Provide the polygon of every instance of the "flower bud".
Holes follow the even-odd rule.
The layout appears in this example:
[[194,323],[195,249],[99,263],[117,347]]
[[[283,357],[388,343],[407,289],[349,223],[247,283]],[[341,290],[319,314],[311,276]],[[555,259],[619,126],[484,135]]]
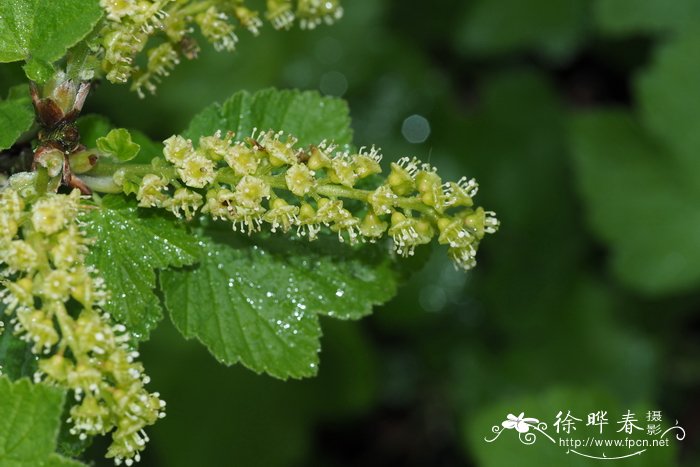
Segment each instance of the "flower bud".
[[80,152],[73,153],[68,156],[71,169],[73,173],[77,174],[81,174],[87,172],[93,168],[96,164],[98,160],[97,155],[93,152],[89,151],[78,151]]

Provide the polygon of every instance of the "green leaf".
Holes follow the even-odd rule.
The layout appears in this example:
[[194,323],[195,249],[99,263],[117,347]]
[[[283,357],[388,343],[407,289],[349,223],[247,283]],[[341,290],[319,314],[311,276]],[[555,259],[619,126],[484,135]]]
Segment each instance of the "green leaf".
[[34,121],[34,113],[28,93],[23,97],[11,98],[0,102],[0,150],[10,148],[24,132],[30,129]]
[[548,57],[556,59],[566,58],[574,51],[583,38],[586,26],[585,22],[587,6],[586,0],[531,0],[526,2],[521,0],[477,0],[468,10],[457,40],[464,52],[479,55],[489,55],[536,50]]
[[[102,9],[98,0],[3,0],[0,4],[0,62],[29,61],[28,70],[40,70],[49,64],[63,57],[67,50],[90,32],[102,16]],[[40,77],[35,73],[30,73],[30,77],[35,78]]]
[[297,137],[300,145],[319,144],[323,139],[332,140],[338,144],[350,144],[352,140],[348,107],[345,101],[335,98],[323,97],[316,92],[309,91],[303,92],[297,91],[268,89],[252,94],[244,91],[236,93],[222,104],[212,104],[195,117],[186,131],[185,136],[192,139],[214,134],[217,130],[235,132],[237,140],[250,136],[255,128],[262,130],[283,130]]
[[82,464],[62,457],[54,453],[64,398],[64,392],[57,388],[41,384],[32,384],[25,378],[13,383],[5,377],[0,377],[0,464],[4,467],[41,467],[78,466]]
[[[700,179],[700,122],[697,117],[697,109],[700,104],[700,87],[690,77],[700,74],[700,63],[691,58],[700,54],[700,30],[692,29],[668,42],[658,50],[652,67],[638,78],[637,85],[642,120],[650,131],[656,136],[672,151],[670,163],[677,163],[691,185],[698,186]],[[700,8],[700,3],[695,4]]]
[[[81,143],[90,148],[97,147],[97,140],[106,135],[114,128],[109,120],[101,115],[92,114],[78,118],[77,123],[81,137]],[[140,149],[134,159],[131,160],[132,163],[147,164],[151,162],[155,157],[162,157],[162,151],[163,147],[162,143],[155,142],[139,130],[132,129],[128,129],[131,139]]]
[[51,79],[55,75],[55,70],[53,66],[50,62],[33,57],[29,59],[23,68],[27,77],[33,81],[40,83],[44,83]]
[[612,248],[612,269],[625,283],[647,293],[657,294],[677,292],[693,288],[700,282],[700,244],[696,241],[700,236],[700,212],[697,208],[698,198],[682,184],[666,150],[657,144],[630,115],[621,111],[607,111],[580,115],[572,121],[572,144],[581,193],[586,203],[591,224],[595,230]]
[[82,463],[75,460],[64,457],[58,454],[51,454],[48,459],[44,466],[45,467],[85,467],[85,464]]
[[594,5],[594,17],[600,29],[605,32],[615,34],[629,34],[649,32],[660,32],[682,28],[700,19],[700,3],[695,0],[595,0]]
[[312,248],[302,240],[286,240],[284,248],[273,241],[264,245],[237,249],[227,245],[207,241],[197,267],[187,270],[168,270],[161,273],[161,283],[167,308],[175,325],[186,338],[196,337],[221,361],[227,364],[241,363],[256,372],[264,372],[279,378],[298,378],[315,375],[318,367],[319,339],[321,335],[318,319],[319,314],[345,319],[357,319],[371,312],[372,306],[386,301],[394,295],[396,288],[395,277],[386,254],[365,248],[356,251],[349,248],[336,247],[334,255],[319,244]]
[[128,130],[121,128],[111,130],[106,136],[97,138],[96,143],[98,149],[104,153],[121,161],[126,162],[135,158],[138,154],[140,150],[140,145],[133,142],[130,134]]
[[156,284],[155,270],[174,266],[178,267],[191,264],[196,260],[199,250],[196,240],[179,227],[174,219],[143,214],[136,208],[126,204],[120,196],[107,196],[99,207],[85,215],[85,229],[89,237],[97,240],[91,247],[87,262],[96,267],[105,281],[111,296],[105,308],[120,322],[126,325],[132,335],[138,339],[145,339],[162,317],[160,302],[154,291]]

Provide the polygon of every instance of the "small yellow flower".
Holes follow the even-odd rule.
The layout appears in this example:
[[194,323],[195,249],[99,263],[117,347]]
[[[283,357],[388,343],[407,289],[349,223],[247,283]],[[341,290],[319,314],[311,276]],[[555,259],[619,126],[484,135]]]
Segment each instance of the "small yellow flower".
[[187,220],[192,219],[193,215],[201,206],[203,202],[202,197],[200,194],[185,188],[178,188],[175,192],[172,198],[170,198],[164,202],[164,207],[172,212],[176,217],[181,218],[181,212]]
[[214,162],[198,152],[196,152],[184,160],[178,172],[183,182],[188,186],[194,188],[202,188],[211,183],[215,177],[215,167]]
[[168,195],[164,192],[167,190],[168,184],[167,180],[159,176],[152,174],[147,174],[141,181],[137,194],[137,198],[139,201],[139,207],[162,207],[164,203],[168,200]]
[[194,153],[194,149],[191,140],[186,139],[178,135],[174,135],[164,141],[164,148],[163,153],[166,160],[179,167],[184,163],[184,161]]
[[256,211],[262,209],[262,200],[270,197],[270,186],[259,178],[249,175],[245,175],[236,186],[235,193],[235,199],[238,206]]
[[294,164],[286,171],[285,180],[291,192],[296,195],[302,197],[307,194],[313,189],[315,188],[315,182],[314,173],[304,164]]
[[228,150],[224,157],[227,164],[233,169],[236,174],[241,176],[254,174],[258,168],[260,160],[259,151],[249,148],[244,143],[236,143]]
[[40,200],[35,203],[32,208],[32,223],[37,231],[47,234],[52,234],[57,232],[65,226],[68,220],[67,206],[61,197],[48,197]]

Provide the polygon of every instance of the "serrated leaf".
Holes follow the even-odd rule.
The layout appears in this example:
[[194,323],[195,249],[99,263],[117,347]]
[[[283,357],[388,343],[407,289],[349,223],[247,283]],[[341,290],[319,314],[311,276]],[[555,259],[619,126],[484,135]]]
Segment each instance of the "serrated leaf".
[[84,218],[87,235],[96,240],[87,259],[88,263],[96,267],[105,281],[112,295],[104,308],[125,325],[133,336],[144,340],[162,317],[160,302],[154,291],[156,284],[155,269],[192,264],[197,258],[199,247],[196,240],[179,227],[174,220],[156,215],[146,215],[134,207],[126,204],[121,197],[111,196],[104,199],[100,208],[89,211]]
[[7,377],[0,377],[0,464],[4,467],[29,467],[78,466],[82,464],[62,457],[54,453],[64,398],[64,392],[60,389],[42,384],[32,384],[26,379],[21,379],[13,383]]
[[98,0],[3,0],[0,4],[0,62],[11,62],[23,60],[31,60],[30,69],[39,69],[61,58],[68,49],[88,34],[102,16],[102,9]]
[[[114,128],[108,119],[100,115],[91,114],[78,118],[77,123],[81,137],[81,143],[90,148],[97,147],[97,140],[106,135]],[[163,144],[155,142],[139,130],[132,129],[128,129],[132,142],[140,146],[140,150],[131,163],[149,164],[155,157],[162,157]]]
[[700,234],[700,212],[697,208],[698,199],[681,184],[678,172],[674,170],[666,150],[650,137],[630,115],[621,111],[609,111],[581,115],[572,121],[572,145],[577,175],[582,195],[586,202],[591,223],[597,233],[610,245],[613,254],[612,261],[614,271],[625,283],[648,293],[658,294],[682,291],[696,286],[700,281],[700,244],[696,241]]
[[10,148],[24,132],[30,129],[34,121],[34,112],[28,95],[23,98],[16,98],[0,101],[0,150]]
[[138,154],[140,150],[140,145],[133,142],[130,134],[128,130],[121,128],[110,130],[107,135],[97,138],[96,143],[97,148],[104,153],[117,159],[122,162],[126,162],[135,158]]
[[186,338],[197,337],[222,363],[233,364],[239,362],[258,373],[263,372],[282,379],[312,376],[317,372],[320,331],[318,314],[353,320],[371,312],[372,306],[386,301],[395,294],[396,282],[387,255],[369,255],[338,247],[335,255],[318,252],[299,242],[287,241],[285,251],[273,244],[240,249],[208,241],[197,267],[187,270],[168,270],[161,273],[160,280],[167,308],[176,326]]
[[680,29],[700,19],[700,3],[695,0],[596,0],[594,4],[594,17],[600,29],[605,32],[615,34],[626,34],[650,32],[660,32],[668,30]]
[[351,144],[352,136],[348,107],[346,102],[338,98],[322,97],[318,92],[267,89],[253,94],[243,91],[236,93],[222,104],[212,104],[194,118],[185,132],[185,136],[195,140],[201,136],[214,134],[217,130],[235,132],[237,140],[250,136],[254,128],[261,130],[282,130],[290,133],[299,139],[299,145],[317,144],[325,139],[334,141],[338,144]]
[[586,26],[585,20],[587,4],[586,0],[532,0],[525,2],[521,0],[478,0],[469,7],[462,26],[459,31],[458,42],[463,51],[477,55],[488,55],[535,50],[555,59],[565,58],[573,52],[583,38]]

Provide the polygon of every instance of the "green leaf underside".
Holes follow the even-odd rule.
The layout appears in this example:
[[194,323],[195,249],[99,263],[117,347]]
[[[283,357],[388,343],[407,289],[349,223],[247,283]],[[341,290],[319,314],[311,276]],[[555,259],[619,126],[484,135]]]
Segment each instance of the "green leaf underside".
[[66,51],[89,33],[103,15],[99,0],[3,0],[0,4],[0,62],[11,62],[23,60],[35,60],[39,63],[50,63],[62,58]]
[[264,372],[281,379],[314,376],[317,371],[321,332],[317,315],[326,315],[346,319],[356,319],[370,313],[373,305],[383,303],[393,296],[396,288],[395,277],[387,255],[382,255],[383,260],[366,256],[368,251],[351,252],[350,248],[337,248],[335,255],[318,253],[300,240],[287,242],[284,253],[274,243],[240,249],[206,240],[198,266],[192,269],[163,271],[160,276],[166,306],[175,325],[186,338],[197,337],[222,363],[231,364],[239,362],[255,372]]
[[255,128],[262,130],[282,130],[298,137],[300,145],[318,144],[325,139],[340,144],[350,144],[352,140],[348,107],[345,101],[335,98],[323,97],[316,92],[308,91],[304,92],[287,90],[282,91],[267,89],[253,94],[243,91],[236,93],[222,104],[212,104],[194,118],[185,132],[185,136],[194,140],[202,136],[211,135],[218,130],[235,132],[237,140],[250,136]]
[[630,115],[622,111],[602,111],[582,115],[574,119],[572,129],[572,144],[580,188],[589,210],[589,217],[596,232],[611,245],[614,272],[626,283],[642,291],[656,294],[678,292],[696,286],[700,280],[700,249],[696,240],[700,235],[700,212],[697,208],[697,196],[690,193],[680,181],[679,173],[668,163],[669,157],[664,148],[659,146]]
[[34,121],[34,112],[32,108],[28,94],[25,98],[17,98],[0,101],[0,150],[6,149],[12,146],[22,134],[30,128]]
[[154,215],[145,215],[136,208],[128,206],[118,197],[109,197],[104,198],[101,208],[90,211],[85,217],[87,235],[96,241],[90,248],[88,263],[97,268],[111,294],[105,309],[126,326],[136,339],[145,339],[162,317],[160,302],[154,291],[156,284],[156,275],[154,270],[173,266],[178,267],[191,264],[195,261],[199,250],[196,239],[185,232],[175,221]]
[[22,379],[13,383],[5,377],[0,377],[0,464],[4,467],[22,467],[77,466],[84,465],[53,453],[60,424],[60,418],[64,397],[64,391],[41,384],[31,384],[28,379]]

